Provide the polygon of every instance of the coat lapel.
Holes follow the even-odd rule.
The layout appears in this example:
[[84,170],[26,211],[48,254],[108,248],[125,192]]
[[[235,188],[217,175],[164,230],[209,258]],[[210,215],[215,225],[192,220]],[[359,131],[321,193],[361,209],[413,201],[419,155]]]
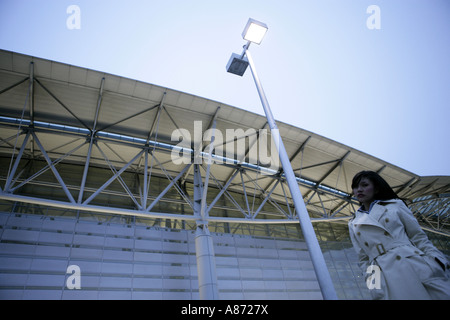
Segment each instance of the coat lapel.
[[388,209],[384,206],[377,203],[375,204],[374,204],[370,212],[369,216],[374,220],[378,222],[382,216],[387,210]]
[[355,214],[355,219],[353,220],[353,224],[356,225],[370,225],[385,229],[381,223],[379,223],[379,221],[382,216],[387,209],[383,206],[378,204],[375,204],[372,208],[369,214],[359,211],[358,210]]

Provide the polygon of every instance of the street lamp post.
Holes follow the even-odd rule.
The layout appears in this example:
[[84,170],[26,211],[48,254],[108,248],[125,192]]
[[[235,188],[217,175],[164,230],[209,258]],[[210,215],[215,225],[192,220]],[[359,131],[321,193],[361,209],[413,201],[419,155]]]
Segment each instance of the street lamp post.
[[265,24],[250,18],[243,32],[243,38],[248,41],[241,56],[233,54],[227,66],[227,71],[242,76],[249,64],[257,88],[264,111],[276,146],[279,154],[280,159],[299,220],[303,235],[308,248],[321,291],[324,299],[329,300],[336,300],[337,296],[329,273],[321,250],[316,236],[301,193],[290,162],[274,118],[264,91],[256,70],[252,57],[248,49],[251,43],[260,44],[268,28]]

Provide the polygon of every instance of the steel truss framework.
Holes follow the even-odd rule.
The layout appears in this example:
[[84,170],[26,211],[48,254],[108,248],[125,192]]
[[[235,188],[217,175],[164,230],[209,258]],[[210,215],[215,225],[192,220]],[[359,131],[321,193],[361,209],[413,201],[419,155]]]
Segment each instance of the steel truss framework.
[[[2,69],[3,80],[0,84],[0,153],[2,161],[0,199],[68,209],[143,217],[210,223],[222,222],[258,224],[278,224],[299,223],[281,168],[276,170],[251,161],[249,154],[252,144],[261,140],[260,131],[235,136],[232,140],[215,142],[218,130],[224,132],[227,127],[249,129],[248,124],[235,122],[221,116],[222,110],[230,107],[217,103],[213,113],[190,109],[188,114],[179,99],[176,103],[172,102],[173,90],[160,89],[159,101],[137,98],[106,87],[109,78],[115,80],[114,76],[96,73],[98,79],[96,93],[93,88],[35,73],[36,64],[43,61],[26,56],[20,72],[11,67]],[[353,174],[362,169],[374,170],[384,174],[399,195],[411,203],[411,208],[426,229],[448,236],[450,177],[420,177],[379,160],[311,133],[306,133],[301,141],[287,138],[291,161],[309,213],[313,222],[348,220],[358,205],[348,188]],[[197,118],[204,120],[202,130],[211,132],[207,139],[202,139],[183,147],[171,140],[170,133],[192,124]],[[340,150],[334,156],[330,153],[312,161],[313,154],[319,147],[315,140],[325,141]],[[30,185],[48,187],[61,191],[52,197],[27,194],[26,187]],[[231,144],[236,146],[242,141],[248,141],[245,152],[226,157],[223,150]],[[187,209],[182,213],[171,209],[163,211],[155,210],[161,202],[185,205]],[[125,206],[105,204],[102,199],[107,194],[121,199]],[[90,181],[91,173],[100,168],[105,172],[103,181]],[[89,101],[90,118],[74,106]],[[155,176],[166,181],[157,192],[151,188]],[[188,155],[189,162],[174,161],[173,153]],[[24,57],[8,52],[2,52],[1,58],[6,60],[11,56],[17,60]],[[122,113],[115,114],[107,108],[115,103],[121,106]],[[260,116],[252,115],[261,124],[255,129],[264,129],[266,125]],[[76,179],[68,166],[79,169]],[[71,68],[66,65],[51,63],[52,67]],[[201,197],[195,196],[193,190],[201,190]],[[24,65],[27,65],[28,73],[24,74]],[[225,209],[235,214],[224,214]],[[148,85],[150,90],[156,86]],[[148,125],[142,127],[142,121]]]

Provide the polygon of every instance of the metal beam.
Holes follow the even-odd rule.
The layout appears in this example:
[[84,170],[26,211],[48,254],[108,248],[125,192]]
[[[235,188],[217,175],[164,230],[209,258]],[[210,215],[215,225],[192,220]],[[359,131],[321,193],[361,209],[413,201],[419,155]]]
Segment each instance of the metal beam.
[[[34,63],[30,61],[30,71],[29,92],[29,107],[30,121],[30,127],[34,127],[34,113],[35,115],[34,108]],[[34,156],[34,143],[33,138],[31,135],[30,144],[30,150],[31,152],[33,158]]]
[[[318,187],[338,166],[342,165],[343,162],[351,152],[352,151],[347,151],[345,155],[339,159],[338,159],[336,163],[331,169],[327,171],[325,175],[322,176],[319,180],[315,182],[315,186]],[[306,198],[309,194],[309,192],[305,194],[305,196]],[[335,161],[330,161],[333,162]]]
[[91,201],[108,186],[134,162],[144,151],[145,150],[141,150],[136,156],[125,165],[115,174],[107,181],[95,192],[87,199],[81,204],[86,205]]
[[87,129],[90,130],[90,128],[79,118],[60,100],[47,88],[36,78],[34,78],[34,80],[55,100],[67,111],[81,124]]
[[97,103],[93,125],[89,139],[89,145],[85,163],[83,174],[81,182],[80,189],[78,197],[78,203],[82,203],[85,185],[87,177],[91,157],[92,149],[95,139],[96,132],[96,128],[98,120],[99,112],[103,96],[103,92],[104,88],[105,79],[103,76],[101,83]]
[[[225,192],[225,194],[228,198],[234,205],[243,215],[243,216],[247,217],[247,215],[234,198],[229,193],[226,189],[224,189],[220,183],[214,176],[213,174],[210,174],[211,177],[219,188],[223,188],[221,189]],[[211,205],[208,209],[208,213],[210,211]]]
[[149,206],[145,211],[148,212],[152,209],[157,202],[168,192],[171,187],[175,185],[175,184],[182,176],[191,166],[193,164],[187,164],[179,174],[173,179],[171,181],[167,187],[161,192]]
[[202,199],[201,203],[200,212],[202,219],[206,217],[207,213],[207,202],[206,204],[208,186],[209,182],[211,163],[212,165],[212,152],[214,148],[215,134],[216,125],[216,121],[220,107],[221,106],[219,106],[216,111],[211,122],[211,127],[212,131],[211,138],[209,146],[208,154],[207,167],[205,176],[205,180],[202,192]]
[[[10,192],[13,192],[21,187],[34,179],[45,172],[49,169],[50,169],[50,167],[47,163],[47,166],[46,166],[30,176],[19,184],[10,189]],[[77,146],[59,158],[53,161],[52,164],[54,166],[56,165],[72,154],[76,151],[80,149],[85,143],[83,141],[83,143]]]
[[[76,136],[84,139],[91,131],[77,127],[55,125],[48,123],[35,122],[34,129],[35,132],[41,132],[60,134],[67,134]],[[135,138],[122,135],[118,137],[114,136],[109,136],[107,132],[101,132],[97,131],[97,141],[111,142],[133,148],[142,148],[145,143],[145,139]],[[350,195],[346,193],[328,186],[322,185],[317,186],[315,182],[303,178],[297,177],[297,183],[308,189],[318,189],[339,199],[347,200]],[[222,165],[239,170],[249,170],[253,172],[258,172],[261,168],[255,165],[249,164],[245,162],[238,163],[231,159],[225,159]],[[168,144],[151,141],[149,143],[150,147],[154,146],[160,152],[170,152],[177,147]],[[29,124],[29,120],[24,120],[8,118],[0,118],[0,122],[4,123],[7,125],[13,124],[15,125],[23,123],[23,127]],[[265,170],[267,174],[269,174],[270,169],[264,170]],[[273,171],[273,175],[276,175],[277,171]],[[230,175],[230,179],[233,174],[234,170]],[[193,152],[192,148],[190,151]]]
[[60,185],[71,203],[75,203],[75,201],[72,195],[61,177],[59,173],[54,166],[48,155],[45,150],[40,141],[36,135],[32,130],[31,133],[42,154],[47,162]]
[[147,206],[147,200],[149,193],[149,187],[148,183],[150,179],[148,179],[148,154],[149,152],[147,148],[146,148],[144,152],[144,170],[143,175],[144,173],[144,178],[142,192],[141,204],[142,208],[146,208]]
[[[161,169],[164,174],[168,179],[170,181],[177,180],[172,184],[181,196],[186,202],[188,204],[192,207],[193,207],[192,203],[189,198],[181,187],[176,183],[175,182],[179,180],[183,175],[182,173],[178,173],[177,177],[174,180],[169,173],[164,167],[162,163],[160,163],[158,159],[151,153],[153,157]],[[189,170],[189,166],[192,164],[187,164],[188,168],[186,169]],[[184,172],[184,171],[185,170],[181,171]]]
[[[262,202],[261,203],[257,210],[253,213],[252,217],[253,219],[256,218],[256,217],[261,210],[264,205],[271,196],[273,191],[274,191],[277,185],[279,184],[280,180],[275,180],[277,181],[270,191],[266,196]],[[285,212],[284,214],[286,215]]]
[[[262,128],[257,131],[256,132],[256,138],[252,141],[250,143],[250,137],[251,135],[246,136],[245,134],[242,138],[234,137],[233,141],[225,141],[222,146],[222,147],[226,147],[226,144],[232,142],[234,143],[240,139],[246,139],[247,136],[249,139],[249,144],[245,151],[245,152],[239,159],[238,155],[239,157],[238,153],[236,156],[236,160],[239,167],[240,163],[244,161],[248,153],[253,146],[258,140],[260,132],[260,130],[263,130],[268,124],[266,121]],[[228,180],[232,177],[234,173],[231,173],[225,180],[228,184]]]
[[215,198],[210,204],[208,208],[207,207],[207,211],[208,215],[210,211],[219,199],[226,191],[229,186],[233,180],[240,171],[239,169],[236,169],[234,173],[223,187],[219,184],[218,186],[219,186],[220,191]]
[[0,94],[1,94],[10,90],[23,83],[28,80],[29,80],[29,77],[27,77],[14,84],[4,89],[0,90]]
[[23,142],[12,168],[8,173],[8,174],[4,189],[7,193],[9,191],[11,184],[13,178],[17,169],[21,159],[27,143],[31,135],[31,131],[28,131]]
[[[248,201],[248,197],[246,189],[245,184],[243,177],[243,171],[241,170],[239,170],[241,180],[241,184],[243,192],[244,198],[247,208],[247,214],[244,215],[247,217],[248,217],[252,216],[250,207]],[[255,196],[255,191],[254,194]]]
[[[290,158],[289,160],[291,164],[295,157],[301,152],[303,152],[304,149],[311,138],[311,136],[308,136],[308,137],[294,153]],[[283,193],[286,200],[286,204],[288,208],[289,212],[290,210],[290,205],[284,189],[283,186],[283,184],[281,184],[281,185],[283,189]],[[266,192],[275,182],[275,180],[272,180],[272,182],[270,182],[264,190]],[[283,172],[283,167],[281,166],[278,171],[278,173],[280,176]],[[294,172],[300,169],[293,169]],[[299,168],[302,169],[306,169],[304,168]]]
[[[138,209],[141,209],[141,207],[132,193],[128,187],[125,182],[120,175],[117,175],[117,179],[118,181],[124,189],[126,193],[127,193],[129,197],[134,203]],[[117,173],[117,171],[101,148],[96,144],[97,149],[99,150],[110,169],[113,173],[115,176]]]
[[[194,215],[154,212],[146,212],[137,210],[93,205],[86,205],[55,200],[18,195],[0,191],[0,199],[13,202],[19,202],[39,205],[69,210],[73,210],[90,212],[108,214],[157,219],[166,219],[186,221],[198,221],[198,216]],[[298,219],[255,219],[243,218],[221,217],[212,217],[208,216],[206,221],[216,223],[233,223],[256,224],[260,224],[264,225],[271,224],[298,224]],[[325,219],[319,218],[311,218],[311,222],[320,222],[327,221],[331,222],[336,221],[345,221],[350,219],[352,217],[348,216],[347,217],[329,218]]]
[[109,124],[97,130],[100,131],[104,131],[107,129],[120,123],[128,120],[140,115],[144,113],[152,110],[155,108],[159,107],[160,104],[158,104],[151,107],[145,109],[136,113],[126,117],[111,124]]
[[29,109],[30,115],[30,125],[32,126],[34,122],[34,63],[32,62],[30,62],[30,75],[29,88],[30,98],[29,102],[30,110]]
[[[195,145],[196,141],[195,140],[196,137],[194,137],[194,146],[193,155],[194,163],[198,163],[199,161],[195,160],[200,157],[201,153],[204,152],[203,141],[203,137],[201,137],[200,141],[197,141],[198,145]],[[220,106],[218,106],[214,114],[211,118],[210,122],[207,128],[211,129],[213,124],[215,126],[218,115],[220,108]],[[191,173],[191,172],[193,168],[192,166],[185,174],[181,180],[182,185],[187,179]],[[175,125],[178,130],[179,128],[178,126],[166,110],[166,112],[169,116],[172,121]],[[182,131],[179,132],[182,134]],[[188,141],[191,139],[187,139]]]
[[[250,177],[249,178],[246,172],[245,174],[249,179],[247,182],[252,182],[255,187],[255,191],[256,190],[262,191],[261,192],[260,196],[263,196],[268,192],[262,188],[255,180],[258,180],[256,179],[250,179]],[[289,216],[278,204],[278,203],[269,197],[268,200],[280,213],[287,217]],[[280,177],[276,179],[276,183],[275,186],[271,189],[271,193],[273,192],[275,188],[278,184],[281,178],[282,177]],[[288,200],[285,196],[285,203],[287,207],[289,204]]]

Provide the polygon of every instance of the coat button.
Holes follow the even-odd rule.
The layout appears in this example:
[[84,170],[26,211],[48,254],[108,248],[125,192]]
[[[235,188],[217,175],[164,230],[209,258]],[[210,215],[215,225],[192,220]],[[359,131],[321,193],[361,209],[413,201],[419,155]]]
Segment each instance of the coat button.
[[401,260],[401,257],[397,255],[396,258],[397,260]]
[[387,236],[389,236],[389,233],[386,231],[384,231],[384,235]]
[[368,247],[369,246],[368,242],[363,243],[366,244],[364,245]]
[[388,223],[389,221],[388,217],[387,219],[386,217],[385,222]]
[[357,235],[360,236],[362,234],[359,232],[357,232]]

